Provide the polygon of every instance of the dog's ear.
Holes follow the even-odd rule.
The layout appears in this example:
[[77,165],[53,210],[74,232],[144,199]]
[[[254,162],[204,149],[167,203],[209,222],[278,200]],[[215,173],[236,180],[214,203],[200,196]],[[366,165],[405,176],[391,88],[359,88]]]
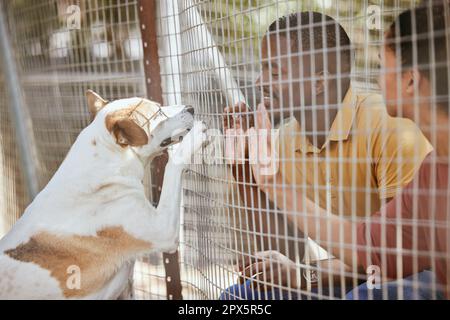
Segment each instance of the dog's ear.
[[116,143],[123,147],[128,146],[140,146],[144,145],[148,143],[148,137],[145,131],[137,124],[132,120],[127,117],[116,116],[113,114],[107,116],[105,121],[107,130],[112,133],[116,139]]
[[104,99],[98,94],[92,90],[87,90],[86,92],[86,96],[88,105],[88,109],[89,111],[91,116],[91,120],[93,120],[98,112],[108,103],[108,101]]

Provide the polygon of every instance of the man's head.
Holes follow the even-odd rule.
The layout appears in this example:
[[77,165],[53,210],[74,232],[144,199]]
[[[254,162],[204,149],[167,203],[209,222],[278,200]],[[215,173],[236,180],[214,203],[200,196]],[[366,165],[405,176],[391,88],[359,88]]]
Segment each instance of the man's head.
[[[275,118],[299,115],[301,108],[306,106],[323,110],[320,106],[338,104],[344,96],[350,85],[350,76],[352,60],[352,53],[350,40],[344,29],[332,18],[317,12],[301,12],[282,17],[272,23],[263,39],[261,51],[262,59],[262,67],[261,74],[257,81],[263,92],[264,97],[270,99],[271,107]],[[311,112],[311,108],[302,108],[306,111],[305,118]]]
[[432,108],[438,105],[437,112],[443,114],[445,119],[448,115],[448,91],[449,81],[448,77],[449,69],[448,65],[449,55],[448,49],[449,33],[449,4],[444,0],[434,0],[423,4],[416,8],[401,13],[391,25],[386,34],[385,44],[381,54],[383,69],[380,78],[380,85],[384,93],[389,113],[394,116],[403,116],[417,121],[426,135],[430,129],[432,117]]

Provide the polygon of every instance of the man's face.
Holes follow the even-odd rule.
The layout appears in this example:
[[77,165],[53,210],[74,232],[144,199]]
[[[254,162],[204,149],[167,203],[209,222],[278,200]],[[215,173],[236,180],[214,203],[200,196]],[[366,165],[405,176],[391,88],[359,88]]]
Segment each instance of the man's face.
[[311,97],[310,64],[309,58],[305,57],[301,58],[298,53],[291,50],[292,46],[292,41],[288,44],[288,39],[284,36],[278,36],[274,34],[265,36],[262,41],[261,54],[261,73],[255,84],[261,89],[267,106],[274,116],[276,122],[281,118],[285,118],[290,116],[292,110],[295,114],[299,112],[299,107],[306,105],[311,105]]

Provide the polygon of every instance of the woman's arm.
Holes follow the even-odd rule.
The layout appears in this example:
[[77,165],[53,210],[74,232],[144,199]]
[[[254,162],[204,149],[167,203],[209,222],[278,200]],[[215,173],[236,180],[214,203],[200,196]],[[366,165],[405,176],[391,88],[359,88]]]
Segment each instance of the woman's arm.
[[[352,266],[356,252],[354,248],[357,239],[352,236],[356,234],[357,224],[352,222],[345,218],[328,212],[303,195],[301,191],[297,191],[290,188],[272,188],[269,186],[265,188],[267,196],[280,206],[282,204],[289,220],[295,221],[299,229],[321,245],[325,249],[348,266]],[[281,175],[277,175],[274,183],[281,187]]]

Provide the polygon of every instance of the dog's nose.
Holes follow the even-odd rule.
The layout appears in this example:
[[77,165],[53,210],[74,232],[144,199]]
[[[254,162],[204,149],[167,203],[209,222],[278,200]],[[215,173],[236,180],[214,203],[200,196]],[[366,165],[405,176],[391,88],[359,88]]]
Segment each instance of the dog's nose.
[[186,105],[185,110],[191,114],[192,115],[194,115],[194,108],[191,106],[187,106]]

